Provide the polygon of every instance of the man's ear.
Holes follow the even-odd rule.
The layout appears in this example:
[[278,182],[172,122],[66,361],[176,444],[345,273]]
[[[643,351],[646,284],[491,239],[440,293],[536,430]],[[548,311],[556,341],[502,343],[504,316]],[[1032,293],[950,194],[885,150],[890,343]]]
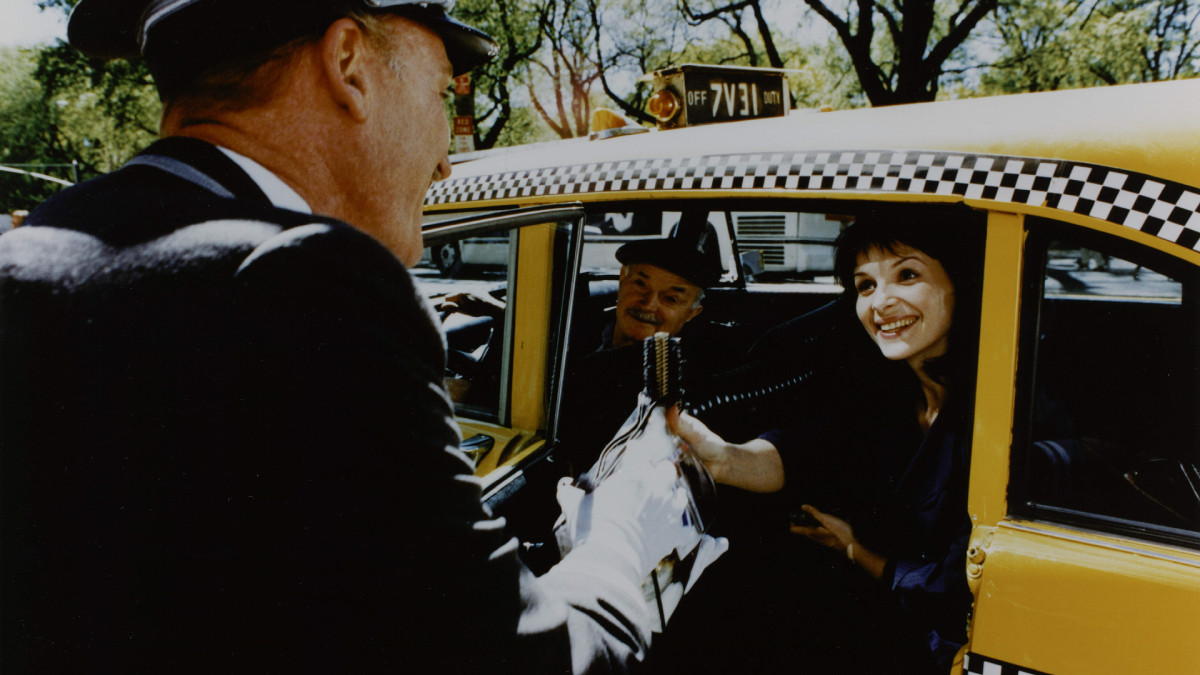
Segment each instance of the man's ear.
[[331,24],[319,44],[321,63],[332,99],[355,120],[360,122],[366,119],[369,108],[369,92],[366,74],[368,61],[368,40],[361,26],[350,18],[342,18]]
[[690,315],[685,323],[695,318],[703,311],[703,305],[699,305],[694,307],[691,311]]

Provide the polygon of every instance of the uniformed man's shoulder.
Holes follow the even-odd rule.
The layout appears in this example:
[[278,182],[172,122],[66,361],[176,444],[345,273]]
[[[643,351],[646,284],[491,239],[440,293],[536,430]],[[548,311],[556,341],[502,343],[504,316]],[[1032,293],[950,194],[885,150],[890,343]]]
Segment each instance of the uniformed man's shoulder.
[[272,254],[294,261],[349,258],[352,264],[377,269],[402,268],[398,260],[373,238],[335,219],[278,208],[263,201],[223,198],[181,183],[169,175],[149,167],[132,166],[69,188],[47,200],[31,213],[25,225],[0,237],[0,268],[9,276],[58,279],[66,283],[83,283],[108,270],[124,277],[167,274],[181,275],[199,270],[237,273],[256,260]]
[[193,224],[157,238],[127,246],[115,246],[95,234],[68,228],[34,225],[19,228],[0,237],[0,276],[18,281],[52,283],[68,289],[110,279],[130,281],[140,277],[182,273],[188,270],[210,266],[224,259],[246,253],[263,240],[277,233],[280,229],[272,224],[223,221]]

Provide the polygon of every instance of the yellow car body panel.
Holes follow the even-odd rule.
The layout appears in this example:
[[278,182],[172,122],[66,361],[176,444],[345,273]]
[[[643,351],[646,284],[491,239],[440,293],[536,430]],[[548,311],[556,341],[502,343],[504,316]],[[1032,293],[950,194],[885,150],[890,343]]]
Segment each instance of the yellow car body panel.
[[483,422],[459,417],[458,422],[460,432],[464,439],[479,435],[487,436],[493,440],[492,448],[478,459],[476,466],[476,475],[482,477],[497,469],[521,449],[527,447],[531,441],[532,433],[496,424]]
[[1200,555],[1193,551],[1075,531],[1045,525],[1014,521],[998,525],[988,544],[982,581],[977,591],[971,650],[1048,673],[1200,673]]
[[545,422],[545,401],[547,352],[549,348],[550,282],[554,227],[549,225],[523,229],[520,234],[518,253],[518,266],[522,283],[517,283],[516,315],[510,414],[513,426],[522,429],[539,429]]
[[985,254],[978,371],[976,386],[976,409],[973,433],[970,478],[969,507],[974,525],[993,525],[1003,518],[1007,510],[1006,498],[1014,397],[1014,380],[1024,238],[1023,219],[1013,214],[993,213],[989,218]]

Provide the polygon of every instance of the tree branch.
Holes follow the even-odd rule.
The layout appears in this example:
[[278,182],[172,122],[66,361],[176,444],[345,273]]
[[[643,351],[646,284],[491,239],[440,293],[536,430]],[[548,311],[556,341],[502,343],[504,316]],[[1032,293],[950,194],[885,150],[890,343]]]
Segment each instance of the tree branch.
[[757,4],[757,0],[744,0],[700,14],[695,14],[686,0],[681,0],[680,6],[682,10],[683,15],[690,25],[697,26],[712,19],[717,18],[726,13],[740,11],[750,5]]
[[616,103],[621,110],[638,121],[652,124],[656,122],[652,116],[627,102],[613,91],[607,79],[605,65],[601,49],[601,29],[596,0],[588,0],[588,4],[595,36],[596,50],[599,62],[599,76],[602,87],[607,97]]
[[770,65],[776,68],[782,68],[784,64],[773,38],[770,27],[764,16],[760,0],[755,0],[751,3],[751,7],[756,20],[760,36],[762,38],[765,51]]
[[939,65],[948,59],[953,50],[962,44],[970,33],[981,20],[997,6],[997,0],[980,0],[977,4],[968,12],[961,22],[953,26],[944,38],[938,42],[930,52],[926,60],[930,63]]
[[528,92],[535,109],[543,119],[560,138],[570,138],[570,131],[562,128],[549,114],[540,102],[533,90],[532,84],[527,84]]
[[804,0],[806,4],[834,28],[835,31],[844,44],[848,44],[854,37],[850,30],[849,24],[825,5],[821,0]]

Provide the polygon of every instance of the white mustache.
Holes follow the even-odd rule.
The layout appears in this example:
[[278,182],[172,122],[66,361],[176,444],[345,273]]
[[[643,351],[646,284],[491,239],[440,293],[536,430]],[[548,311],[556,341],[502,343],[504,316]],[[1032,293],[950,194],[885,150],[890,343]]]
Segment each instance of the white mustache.
[[657,326],[662,323],[652,314],[643,314],[633,309],[627,310],[627,315],[641,322]]

